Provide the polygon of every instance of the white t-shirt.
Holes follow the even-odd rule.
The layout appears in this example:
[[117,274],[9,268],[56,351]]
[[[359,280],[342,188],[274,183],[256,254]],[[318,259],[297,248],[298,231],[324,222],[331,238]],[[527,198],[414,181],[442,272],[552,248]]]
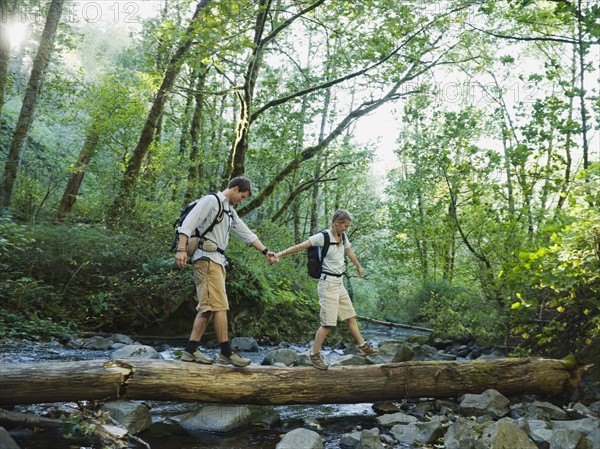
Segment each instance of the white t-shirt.
[[[345,269],[345,249],[351,247],[351,245],[348,238],[341,238],[340,243],[337,243],[334,238],[330,229],[327,229],[330,240],[330,245],[323,261],[322,270],[325,272],[336,274],[342,274]],[[313,246],[323,246],[325,242],[325,236],[320,232],[309,237],[309,240]],[[328,276],[326,281],[335,282],[342,282],[342,276]]]

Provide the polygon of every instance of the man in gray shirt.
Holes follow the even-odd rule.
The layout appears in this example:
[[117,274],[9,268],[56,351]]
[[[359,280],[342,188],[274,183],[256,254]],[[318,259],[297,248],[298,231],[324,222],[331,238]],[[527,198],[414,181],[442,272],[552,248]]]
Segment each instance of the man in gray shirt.
[[180,267],[185,266],[188,258],[186,248],[189,239],[197,228],[202,232],[209,227],[217,215],[222,212],[213,228],[204,235],[205,243],[201,243],[191,256],[191,260],[198,299],[197,313],[189,340],[180,360],[208,364],[214,361],[198,350],[200,340],[212,317],[215,331],[221,349],[216,358],[216,362],[241,367],[249,365],[251,361],[232,351],[229,340],[227,311],[229,307],[225,284],[227,262],[224,253],[229,241],[229,234],[231,230],[245,242],[263,253],[269,263],[274,263],[274,253],[269,251],[239,217],[233,206],[251,196],[251,185],[249,179],[242,177],[236,177],[230,181],[225,190],[214,195],[206,195],[199,200],[178,229],[178,243],[174,262]]

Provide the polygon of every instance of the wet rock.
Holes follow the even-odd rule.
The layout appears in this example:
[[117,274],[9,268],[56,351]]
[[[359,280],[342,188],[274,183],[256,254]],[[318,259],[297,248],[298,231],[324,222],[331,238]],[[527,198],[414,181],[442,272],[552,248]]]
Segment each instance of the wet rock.
[[114,360],[126,358],[145,359],[161,359],[160,354],[152,347],[144,345],[127,345],[118,349],[112,353],[111,358]]
[[262,362],[262,365],[273,365],[276,363],[282,363],[286,366],[293,366],[297,358],[297,354],[294,350],[288,349],[283,348],[281,349],[272,350],[266,353]]
[[590,443],[581,432],[569,429],[559,429],[552,432],[552,434],[548,442],[549,444],[549,449],[591,449],[591,445]]
[[323,440],[317,432],[302,428],[299,428],[285,434],[280,442],[276,445],[276,449],[323,449]]
[[110,349],[114,342],[112,339],[99,336],[94,336],[83,341],[81,348],[91,350],[105,350]]
[[524,449],[538,449],[535,445],[524,431],[515,425],[505,420],[497,422],[488,422],[483,424],[479,424],[467,419],[461,417],[449,427],[444,437],[445,449],[511,449],[515,448]]
[[355,432],[347,433],[342,436],[340,440],[339,444],[341,448],[356,448],[360,442],[362,432],[356,431]]
[[234,337],[231,341],[231,346],[238,351],[249,352],[260,352],[260,346],[254,338],[250,337]]
[[496,390],[490,389],[480,394],[464,394],[460,403],[460,409],[462,413],[470,415],[479,416],[489,415],[495,418],[500,418],[508,414],[510,401]]
[[335,359],[331,364],[331,366],[351,366],[364,365],[367,363],[364,357],[353,355],[345,355]]
[[404,424],[413,423],[418,421],[416,417],[407,414],[405,413],[399,412],[392,414],[388,414],[377,417],[378,424],[382,426],[390,427],[399,424]]
[[186,429],[222,433],[230,432],[248,426],[251,421],[251,412],[249,408],[245,406],[229,405],[206,405],[195,411],[181,415],[170,418]]
[[400,411],[400,409],[396,403],[387,401],[385,402],[377,402],[372,405],[373,410],[377,413],[379,414],[388,413],[396,413]]
[[417,422],[404,425],[396,425],[392,427],[391,432],[394,437],[397,441],[413,445],[418,444],[428,444],[433,442],[444,435],[444,428],[440,422],[430,421],[432,422]]
[[112,335],[109,339],[113,341],[113,343],[117,343],[125,345],[131,345],[136,343],[133,339],[126,335],[117,333]]
[[378,428],[374,428],[369,430],[363,430],[360,435],[360,441],[356,448],[357,449],[383,449],[384,447],[380,439],[380,432]]
[[102,410],[109,413],[112,418],[127,429],[132,434],[136,434],[148,428],[152,423],[152,419],[149,408],[145,403],[138,401],[110,401],[112,402],[107,402],[102,406]]
[[0,447],[3,449],[20,449],[19,447],[10,435],[8,431],[7,432],[5,428],[1,427],[0,428]]

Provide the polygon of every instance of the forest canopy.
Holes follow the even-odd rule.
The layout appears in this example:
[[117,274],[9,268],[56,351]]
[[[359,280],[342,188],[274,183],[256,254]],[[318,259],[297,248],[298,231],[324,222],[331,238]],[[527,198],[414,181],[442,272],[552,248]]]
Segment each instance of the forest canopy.
[[[244,175],[253,180],[253,195],[237,211],[271,249],[282,249],[328,226],[334,210],[345,207],[355,216],[348,235],[368,277],[359,281],[349,267],[346,281],[360,315],[434,328],[439,336],[507,345],[514,353],[539,351],[555,355],[590,351],[600,332],[600,98],[599,94],[600,8],[596,1],[481,1],[301,0],[179,0],[111,2],[52,0],[10,0],[0,3],[0,267],[1,327],[3,337],[55,338],[81,330],[176,331],[175,319],[182,316],[185,329],[192,323],[185,311],[193,300],[190,272],[175,268],[170,250],[174,221],[183,205],[208,192],[223,189],[232,177]],[[271,267],[237,240],[227,252],[234,268],[228,276],[235,332],[277,339],[305,338],[317,319],[314,283],[307,277],[302,254]]]

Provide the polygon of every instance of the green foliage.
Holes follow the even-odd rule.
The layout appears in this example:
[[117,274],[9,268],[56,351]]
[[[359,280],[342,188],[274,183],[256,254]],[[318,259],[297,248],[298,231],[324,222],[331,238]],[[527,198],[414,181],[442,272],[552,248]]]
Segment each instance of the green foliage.
[[502,311],[492,304],[476,289],[453,285],[446,281],[425,284],[412,300],[421,305],[421,313],[427,323],[436,330],[436,334],[442,338],[450,338],[456,340],[475,340],[483,343],[498,344],[498,336],[503,335],[505,324],[502,318]]
[[575,187],[570,197],[570,208],[558,216],[556,221],[548,224],[541,232],[547,239],[536,249],[522,252],[512,269],[502,274],[515,289],[515,300],[512,305],[514,337],[523,349],[541,350],[552,355],[563,356],[572,351],[580,351],[600,337],[600,214],[597,205],[600,200],[600,164],[596,163],[579,176]]

